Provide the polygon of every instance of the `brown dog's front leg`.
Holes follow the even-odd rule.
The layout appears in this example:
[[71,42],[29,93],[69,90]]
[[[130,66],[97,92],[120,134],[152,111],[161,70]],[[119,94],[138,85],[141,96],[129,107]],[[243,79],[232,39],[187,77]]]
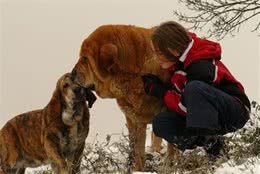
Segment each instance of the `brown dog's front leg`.
[[138,122],[134,122],[127,117],[126,116],[128,130],[129,132],[130,143],[132,148],[132,152],[133,162],[132,160],[133,170],[136,171],[142,171],[144,170],[145,156],[145,147],[146,133],[146,129],[147,125],[143,123]]
[[151,142],[152,140],[151,144],[152,142],[151,148],[153,152],[158,152],[159,153],[162,149],[162,144],[161,146],[162,142],[162,138],[158,137],[152,132],[151,135]]
[[5,168],[4,170],[0,168],[0,174],[24,174],[25,172],[25,168]]

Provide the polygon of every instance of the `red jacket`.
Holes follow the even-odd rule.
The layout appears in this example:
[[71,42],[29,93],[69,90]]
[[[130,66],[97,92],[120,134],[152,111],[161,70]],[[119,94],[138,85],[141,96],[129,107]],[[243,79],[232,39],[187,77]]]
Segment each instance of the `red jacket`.
[[221,61],[221,47],[219,43],[211,41],[197,37],[194,33],[189,33],[192,38],[192,40],[187,48],[179,59],[179,61],[183,63],[183,68],[174,71],[171,77],[171,82],[173,86],[174,90],[168,90],[164,96],[165,103],[168,108],[177,112],[181,115],[186,116],[187,110],[183,103],[181,102],[182,98],[182,93],[184,89],[187,82],[193,80],[201,80],[213,85],[218,88],[241,100],[244,104],[248,105],[249,100],[244,93],[244,89],[240,82],[238,82]]

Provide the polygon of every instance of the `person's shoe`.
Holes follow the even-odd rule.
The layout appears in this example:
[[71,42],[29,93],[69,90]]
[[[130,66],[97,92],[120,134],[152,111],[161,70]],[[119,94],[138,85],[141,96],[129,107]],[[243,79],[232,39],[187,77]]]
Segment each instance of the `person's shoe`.
[[224,150],[224,137],[222,136],[207,136],[206,139],[204,146],[205,149],[207,153],[210,158],[217,158],[221,155],[221,151]]
[[175,144],[176,144],[178,149],[182,151],[184,151],[188,149],[195,149],[197,145],[196,141],[197,141],[198,136],[175,136],[173,141],[171,142]]

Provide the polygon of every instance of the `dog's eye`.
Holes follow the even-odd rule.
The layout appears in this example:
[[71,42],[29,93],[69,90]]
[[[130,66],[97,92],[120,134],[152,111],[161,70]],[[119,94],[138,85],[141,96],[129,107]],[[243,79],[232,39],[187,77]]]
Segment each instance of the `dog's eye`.
[[63,86],[63,88],[68,88],[69,86],[68,82],[67,84],[66,82]]
[[86,62],[88,61],[88,58],[86,57],[82,57],[83,61]]

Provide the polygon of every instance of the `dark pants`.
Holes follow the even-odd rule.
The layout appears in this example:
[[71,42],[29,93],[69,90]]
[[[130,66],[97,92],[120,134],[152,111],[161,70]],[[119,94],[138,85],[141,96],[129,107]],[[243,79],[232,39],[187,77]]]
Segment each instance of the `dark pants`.
[[182,116],[177,113],[173,111],[168,111],[162,112],[157,115],[153,121],[153,130],[156,135],[165,139],[171,143],[175,143],[176,137],[181,136],[187,137],[194,136],[221,135],[226,133],[235,131],[243,127],[249,118],[248,113],[237,99],[218,89],[204,82],[200,81],[192,81],[187,83],[184,90],[182,97],[184,97],[184,103],[187,109],[187,113],[186,117]]

